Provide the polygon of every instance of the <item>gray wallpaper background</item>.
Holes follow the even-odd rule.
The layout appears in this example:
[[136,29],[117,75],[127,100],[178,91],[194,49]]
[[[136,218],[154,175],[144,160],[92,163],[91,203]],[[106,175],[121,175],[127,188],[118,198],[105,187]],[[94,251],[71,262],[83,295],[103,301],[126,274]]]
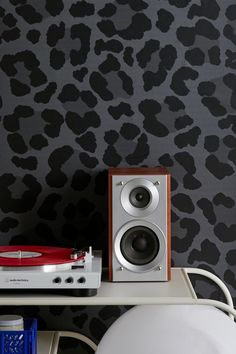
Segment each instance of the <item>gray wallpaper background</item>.
[[[236,294],[236,221],[235,165],[236,161],[236,75],[236,6],[234,0],[157,0],[78,1],[70,0],[1,0],[0,5],[1,26],[0,95],[1,116],[0,129],[0,244],[35,244],[70,247],[91,245],[103,250],[105,265],[107,260],[107,167],[167,166],[172,175],[172,263],[176,266],[202,267],[213,272],[226,282],[234,298]],[[98,341],[107,328],[126,308],[117,306],[100,308],[27,308],[24,312],[38,316],[41,327],[53,328],[58,326],[58,318],[70,328],[86,333]],[[212,286],[199,280],[196,284],[199,293],[205,296],[218,297],[219,295]],[[10,311],[23,311],[15,308]]]

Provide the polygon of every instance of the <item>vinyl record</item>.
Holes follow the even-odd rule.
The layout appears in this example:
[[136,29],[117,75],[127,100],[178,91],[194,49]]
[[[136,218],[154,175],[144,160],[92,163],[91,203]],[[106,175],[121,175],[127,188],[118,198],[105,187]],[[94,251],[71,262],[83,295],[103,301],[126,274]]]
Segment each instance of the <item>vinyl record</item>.
[[48,265],[56,265],[70,263],[75,262],[71,258],[72,249],[68,248],[53,247],[41,246],[17,246],[0,246],[0,266],[5,267],[38,267]]

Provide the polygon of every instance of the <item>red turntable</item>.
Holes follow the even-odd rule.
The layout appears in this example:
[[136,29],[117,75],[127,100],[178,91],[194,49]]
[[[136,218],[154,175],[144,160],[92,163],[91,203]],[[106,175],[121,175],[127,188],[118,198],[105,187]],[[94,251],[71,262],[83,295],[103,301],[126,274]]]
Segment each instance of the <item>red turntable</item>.
[[91,247],[86,251],[67,248],[40,246],[17,246],[0,246],[0,289],[11,290],[55,290],[59,292],[61,290],[70,290],[74,296],[90,296],[96,294],[101,282],[101,251],[92,251]]

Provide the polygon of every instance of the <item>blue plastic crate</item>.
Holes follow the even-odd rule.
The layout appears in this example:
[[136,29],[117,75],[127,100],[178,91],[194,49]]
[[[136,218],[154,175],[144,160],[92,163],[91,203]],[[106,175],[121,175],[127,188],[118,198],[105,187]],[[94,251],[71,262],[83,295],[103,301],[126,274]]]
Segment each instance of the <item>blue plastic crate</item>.
[[37,354],[37,319],[24,319],[24,330],[20,331],[0,331],[0,354]]

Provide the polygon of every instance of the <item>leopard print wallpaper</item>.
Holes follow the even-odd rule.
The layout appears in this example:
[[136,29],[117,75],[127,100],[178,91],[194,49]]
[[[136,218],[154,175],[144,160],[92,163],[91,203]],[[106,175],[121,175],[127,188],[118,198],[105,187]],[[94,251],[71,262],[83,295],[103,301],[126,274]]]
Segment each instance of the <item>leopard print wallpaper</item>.
[[[202,267],[220,276],[228,285],[232,295],[236,300],[236,180],[235,176],[236,154],[236,6],[234,0],[96,0],[0,0],[1,29],[0,92],[1,123],[0,127],[1,157],[0,182],[0,244],[34,244],[71,247],[91,245],[95,248],[103,250],[104,264],[107,260],[107,168],[112,167],[165,166],[170,170],[172,177],[172,265]],[[58,325],[58,317],[65,317],[68,326],[90,334],[97,342],[107,328],[126,308],[117,306],[98,308],[26,308],[24,313],[37,314],[41,325],[51,328]],[[213,287],[198,280],[199,292],[209,296],[219,296]]]

